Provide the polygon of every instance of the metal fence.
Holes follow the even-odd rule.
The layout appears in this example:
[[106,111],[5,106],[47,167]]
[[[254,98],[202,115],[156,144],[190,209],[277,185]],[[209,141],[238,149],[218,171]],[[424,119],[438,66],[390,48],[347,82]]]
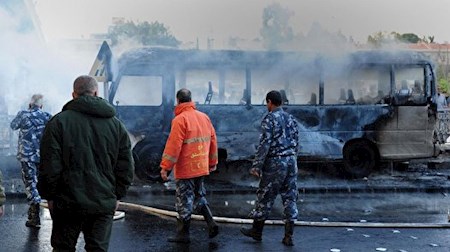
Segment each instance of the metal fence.
[[436,134],[437,138],[440,143],[446,143],[450,135],[450,108],[445,108],[447,109],[439,109],[437,115],[436,130]]

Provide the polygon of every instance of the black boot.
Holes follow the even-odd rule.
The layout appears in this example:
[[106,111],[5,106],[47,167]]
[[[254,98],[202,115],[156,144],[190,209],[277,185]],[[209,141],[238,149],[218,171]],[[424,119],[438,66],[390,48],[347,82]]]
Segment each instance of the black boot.
[[40,209],[40,205],[38,204],[31,204],[28,211],[28,219],[25,225],[28,227],[34,227],[39,228],[40,226],[40,215],[39,217]]
[[218,235],[219,231],[219,227],[218,226],[214,220],[210,209],[208,205],[204,205],[201,209],[201,213],[204,217],[205,221],[207,222],[208,228],[208,232],[209,238],[213,238]]
[[294,246],[292,238],[293,236],[294,222],[290,221],[285,223],[285,235],[282,241],[283,244],[287,246]]
[[257,241],[261,241],[262,239],[262,233],[264,225],[264,221],[266,220],[254,220],[253,223],[252,228],[242,228],[240,229],[241,233],[245,235],[246,236],[251,237],[255,240]]
[[167,239],[169,242],[186,243],[190,243],[189,231],[190,225],[190,220],[184,221],[180,219],[177,219],[177,232],[175,236],[170,237]]

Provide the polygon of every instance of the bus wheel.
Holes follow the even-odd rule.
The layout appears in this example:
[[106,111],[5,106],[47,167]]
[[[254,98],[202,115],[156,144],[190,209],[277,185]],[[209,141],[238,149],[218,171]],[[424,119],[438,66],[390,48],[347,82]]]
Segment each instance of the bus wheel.
[[344,165],[344,169],[347,174],[355,178],[359,178],[366,177],[377,167],[378,161],[378,156],[376,151],[369,143],[361,141],[357,141],[349,144],[345,146],[343,151]]
[[156,147],[148,145],[134,153],[135,161],[135,173],[138,178],[144,181],[162,181],[160,175],[160,171],[161,153],[163,152]]

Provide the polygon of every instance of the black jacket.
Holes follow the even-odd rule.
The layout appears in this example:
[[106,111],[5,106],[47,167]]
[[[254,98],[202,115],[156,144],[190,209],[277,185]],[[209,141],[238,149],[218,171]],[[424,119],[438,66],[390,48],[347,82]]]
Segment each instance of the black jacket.
[[38,189],[43,198],[54,201],[54,207],[66,210],[90,214],[108,214],[114,212],[116,201],[124,197],[133,177],[134,163],[132,157],[130,141],[126,130],[123,125],[115,116],[115,108],[102,98],[90,96],[82,96],[69,102],[64,106],[62,111],[53,117],[46,126],[41,143],[41,162],[39,170]]

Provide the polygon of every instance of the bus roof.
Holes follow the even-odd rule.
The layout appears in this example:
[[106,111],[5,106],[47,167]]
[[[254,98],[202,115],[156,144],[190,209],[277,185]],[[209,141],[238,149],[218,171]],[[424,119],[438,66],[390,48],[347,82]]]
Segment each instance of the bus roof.
[[253,51],[231,50],[185,50],[169,48],[153,47],[145,47],[143,48],[133,49],[122,54],[119,60],[119,70],[130,65],[145,65],[192,66],[199,67],[203,66],[207,67],[212,66],[232,67],[253,66],[271,66],[279,64],[288,64],[289,66],[302,65],[306,63],[314,63],[315,66],[320,61],[326,65],[332,62],[337,62],[345,64],[422,64],[431,63],[424,54],[412,51],[383,51],[379,50],[363,51],[358,51],[336,57],[336,55],[327,55],[310,52],[291,52],[269,51]]

